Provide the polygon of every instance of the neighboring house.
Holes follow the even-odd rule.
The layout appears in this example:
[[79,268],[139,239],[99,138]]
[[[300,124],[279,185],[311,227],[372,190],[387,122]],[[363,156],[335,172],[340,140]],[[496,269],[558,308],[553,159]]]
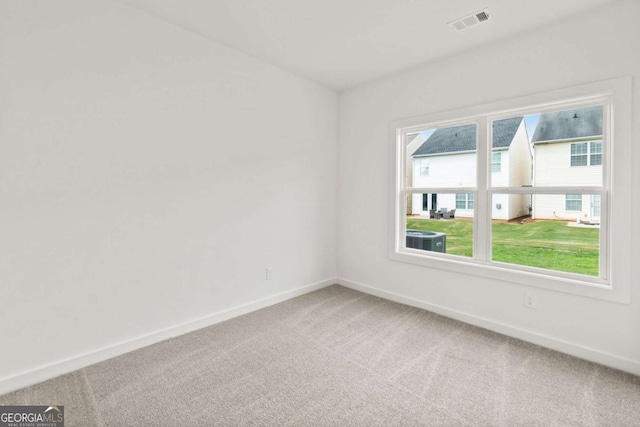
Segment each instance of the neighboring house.
[[[539,187],[551,187],[559,185],[594,186],[602,186],[603,133],[602,129],[603,117],[602,105],[542,114],[532,140],[535,155],[534,170],[534,186]],[[537,195],[533,197],[533,218],[542,219],[559,219],[578,220],[583,222],[600,223],[600,195],[571,194],[561,195]]]
[[[476,125],[464,125],[455,127],[437,129],[413,154],[414,187],[424,188],[463,187],[475,187],[476,179]],[[492,176],[493,186],[499,187],[531,185],[532,155],[524,121],[522,117],[494,121],[493,127]],[[464,193],[432,194],[413,194],[412,213],[417,214],[428,215],[430,209],[456,209],[455,217],[473,217],[474,201],[473,193]],[[497,194],[492,201],[492,214],[494,219],[510,219],[530,214],[531,199],[526,195],[519,195]]]
[[[407,144],[406,155],[407,156],[405,169],[406,171],[406,187],[413,187],[413,161],[412,156],[415,151],[425,142],[425,138],[419,133],[407,136],[409,141]],[[413,199],[410,195],[407,198],[407,212],[412,214],[413,210]]]

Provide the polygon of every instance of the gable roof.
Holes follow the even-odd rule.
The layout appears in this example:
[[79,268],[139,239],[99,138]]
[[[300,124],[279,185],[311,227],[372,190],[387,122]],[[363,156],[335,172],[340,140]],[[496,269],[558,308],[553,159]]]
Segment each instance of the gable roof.
[[509,147],[524,117],[515,117],[507,119],[497,120],[493,122],[493,148]]
[[598,136],[602,136],[603,110],[602,105],[578,108],[542,114],[533,136],[532,140],[533,144],[543,142],[572,139],[585,137]]
[[[476,125],[463,125],[454,127],[442,128],[437,129],[415,152],[412,156],[424,156],[437,154],[467,151],[471,151],[476,149]],[[510,119],[497,120],[493,122],[493,148],[509,147],[524,117],[515,117]]]

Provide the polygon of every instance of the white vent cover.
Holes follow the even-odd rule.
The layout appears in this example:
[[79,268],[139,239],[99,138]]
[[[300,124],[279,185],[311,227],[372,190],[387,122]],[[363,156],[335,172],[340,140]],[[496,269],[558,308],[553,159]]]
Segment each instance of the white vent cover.
[[462,17],[454,20],[447,24],[457,31],[459,31],[480,23],[487,21],[490,17],[490,15],[487,8],[467,16]]

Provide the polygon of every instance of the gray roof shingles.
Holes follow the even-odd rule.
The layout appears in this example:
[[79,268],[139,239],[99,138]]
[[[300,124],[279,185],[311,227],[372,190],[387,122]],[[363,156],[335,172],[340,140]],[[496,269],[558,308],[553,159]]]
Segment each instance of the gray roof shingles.
[[[424,156],[437,154],[458,152],[476,150],[476,125],[463,125],[454,127],[444,128],[437,129],[415,152],[412,156]],[[524,117],[515,117],[513,118],[498,120],[493,122],[493,147],[496,148],[508,147],[511,143],[519,126]]]
[[602,136],[603,110],[602,105],[593,106],[546,113],[542,114],[533,136],[532,141],[534,143],[571,139],[585,137],[598,136]]

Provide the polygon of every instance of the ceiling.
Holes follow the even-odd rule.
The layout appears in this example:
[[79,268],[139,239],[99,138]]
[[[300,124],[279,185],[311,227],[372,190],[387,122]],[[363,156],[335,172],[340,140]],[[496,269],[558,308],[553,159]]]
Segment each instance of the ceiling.
[[[203,36],[334,89],[342,90],[407,68],[551,24],[619,0],[350,0],[117,0]],[[485,8],[489,8],[490,20],[458,32],[446,25],[451,21]]]

